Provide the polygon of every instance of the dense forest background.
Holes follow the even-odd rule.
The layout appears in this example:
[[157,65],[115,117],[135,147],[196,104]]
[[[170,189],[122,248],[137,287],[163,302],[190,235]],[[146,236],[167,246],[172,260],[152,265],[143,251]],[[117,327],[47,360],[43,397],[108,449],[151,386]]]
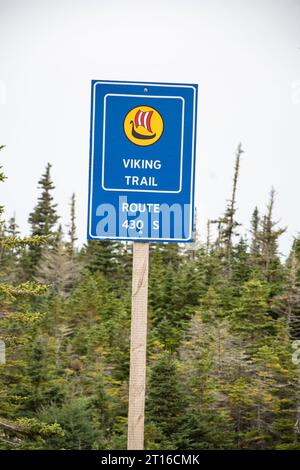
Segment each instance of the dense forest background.
[[[297,341],[300,337],[300,237],[295,237],[288,258],[284,259],[279,255],[278,240],[285,229],[279,227],[273,217],[275,193],[272,189],[265,213],[261,214],[254,208],[247,237],[236,217],[238,180],[243,150],[239,145],[236,155],[232,192],[220,218],[208,221],[207,242],[190,245],[152,244],[150,254],[148,358],[145,438],[147,449],[300,449],[300,367],[297,363]],[[38,182],[39,194],[37,202],[29,215],[30,237],[21,239],[15,217],[5,221],[1,210],[0,241],[0,338],[6,346],[6,362],[2,350],[0,369],[0,449],[126,449],[131,288],[132,245],[128,243],[90,241],[81,248],[77,247],[75,194],[70,199],[70,221],[66,231],[61,227],[53,194],[50,163]]]

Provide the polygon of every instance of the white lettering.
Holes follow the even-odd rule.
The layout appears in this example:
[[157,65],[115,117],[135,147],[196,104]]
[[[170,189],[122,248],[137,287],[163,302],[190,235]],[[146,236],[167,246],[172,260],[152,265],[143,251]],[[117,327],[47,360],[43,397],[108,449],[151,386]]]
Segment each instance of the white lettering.
[[160,204],[156,203],[122,203],[122,212],[129,212],[134,213],[138,212],[142,213],[148,211],[148,212],[159,213],[160,211]]
[[137,186],[147,186],[156,187],[158,186],[156,182],[155,177],[149,176],[151,177],[143,176],[144,177],[126,175],[125,178],[127,187],[128,185]]
[[154,169],[158,170],[160,169],[162,165],[160,160],[148,160],[136,159],[132,158],[132,159],[128,158],[128,159],[123,158],[123,165],[125,169],[131,168],[132,169]]

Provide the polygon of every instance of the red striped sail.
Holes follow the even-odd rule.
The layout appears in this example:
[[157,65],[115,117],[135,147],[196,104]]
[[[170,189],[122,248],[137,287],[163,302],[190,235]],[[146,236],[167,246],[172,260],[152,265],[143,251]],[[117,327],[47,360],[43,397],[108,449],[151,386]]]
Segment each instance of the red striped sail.
[[154,111],[148,111],[144,112],[140,110],[136,113],[134,121],[135,123],[135,127],[141,126],[145,128],[148,131],[152,133],[151,124],[151,119],[153,112]]

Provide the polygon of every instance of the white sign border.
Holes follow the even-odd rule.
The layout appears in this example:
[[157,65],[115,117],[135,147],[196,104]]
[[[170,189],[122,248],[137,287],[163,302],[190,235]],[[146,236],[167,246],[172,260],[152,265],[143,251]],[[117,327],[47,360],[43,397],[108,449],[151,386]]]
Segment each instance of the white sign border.
[[[109,93],[104,96],[103,126],[102,165],[102,178],[101,182],[103,190],[107,191],[138,192],[163,193],[180,193],[182,190],[182,182],[183,160],[184,136],[184,124],[185,102],[184,98],[179,96],[163,96],[141,95],[119,94]],[[182,103],[181,135],[180,160],[179,190],[154,190],[138,189],[116,188],[109,188],[104,185],[105,173],[105,145],[106,115],[106,98],[109,96],[118,96],[148,98],[148,99],[155,98],[162,99],[160,98],[176,99],[180,99]],[[93,121],[93,127],[94,125],[94,119]],[[93,131],[94,134],[94,128]]]

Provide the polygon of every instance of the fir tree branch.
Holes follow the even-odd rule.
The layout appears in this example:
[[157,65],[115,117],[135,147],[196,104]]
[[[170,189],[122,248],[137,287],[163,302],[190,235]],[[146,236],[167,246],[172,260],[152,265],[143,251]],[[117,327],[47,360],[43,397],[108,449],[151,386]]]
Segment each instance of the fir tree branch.
[[43,236],[35,235],[31,237],[20,238],[13,236],[7,237],[0,239],[0,247],[6,249],[8,249],[19,246],[38,246],[47,242],[49,238],[49,236],[45,235]]
[[38,283],[31,281],[28,282],[20,284],[17,286],[9,285],[11,284],[0,283],[0,294],[12,299],[16,297],[14,296],[20,295],[24,295],[37,296],[42,294],[46,292],[48,288],[48,286],[46,285],[42,285]]

